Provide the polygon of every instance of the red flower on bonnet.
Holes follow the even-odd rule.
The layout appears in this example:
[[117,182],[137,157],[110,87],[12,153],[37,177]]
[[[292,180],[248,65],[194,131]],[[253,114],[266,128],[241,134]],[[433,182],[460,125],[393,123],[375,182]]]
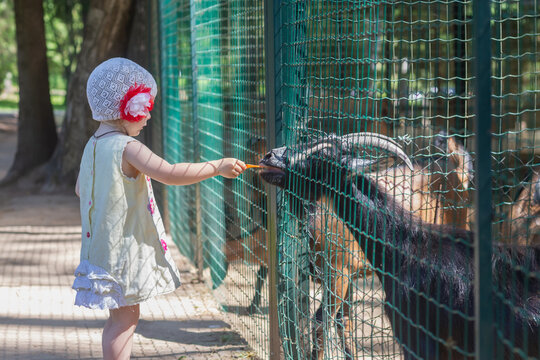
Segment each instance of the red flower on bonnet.
[[137,122],[146,117],[153,108],[154,103],[154,99],[151,94],[151,89],[143,84],[139,85],[136,83],[130,87],[120,102],[120,111],[122,119],[132,122]]

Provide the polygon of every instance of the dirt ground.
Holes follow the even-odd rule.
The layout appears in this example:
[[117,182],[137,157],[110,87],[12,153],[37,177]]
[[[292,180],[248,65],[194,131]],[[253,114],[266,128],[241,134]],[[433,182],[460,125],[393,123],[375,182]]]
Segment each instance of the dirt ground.
[[[26,187],[11,186],[0,190],[0,290],[0,333],[4,335],[0,340],[0,359],[101,359],[101,330],[108,315],[105,311],[84,309],[73,306],[74,292],[71,287],[80,249],[80,224],[78,199],[71,189],[50,194],[36,192]],[[183,285],[174,293],[149,300],[141,305],[141,318],[134,338],[133,359],[251,359],[256,358],[244,339],[232,328],[206,285],[196,281],[196,270],[179,254],[175,246],[169,244],[181,273]],[[0,115],[0,179],[6,174],[15,153],[16,139],[16,119],[12,116]]]

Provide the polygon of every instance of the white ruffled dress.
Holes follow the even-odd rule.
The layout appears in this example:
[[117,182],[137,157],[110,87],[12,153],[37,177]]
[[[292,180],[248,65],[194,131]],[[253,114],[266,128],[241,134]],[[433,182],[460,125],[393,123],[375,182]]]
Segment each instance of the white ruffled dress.
[[141,173],[135,180],[124,175],[121,168],[123,151],[127,143],[137,140],[127,136],[117,134],[99,139],[92,137],[86,145],[81,162],[79,178],[80,205],[82,228],[82,239],[80,263],[75,272],[73,287],[76,291],[75,304],[94,309],[115,309],[123,306],[134,305],[154,296],[171,292],[180,286],[179,272],[167,248],[165,232],[161,217],[154,198],[150,179]]

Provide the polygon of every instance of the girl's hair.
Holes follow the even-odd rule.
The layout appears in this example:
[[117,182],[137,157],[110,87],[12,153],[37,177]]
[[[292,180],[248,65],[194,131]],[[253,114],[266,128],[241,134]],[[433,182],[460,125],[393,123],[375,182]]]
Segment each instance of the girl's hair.
[[102,121],[102,123],[105,123],[119,130],[120,131],[127,133],[127,131],[123,125],[123,120],[121,119],[113,119],[115,120],[110,120]]

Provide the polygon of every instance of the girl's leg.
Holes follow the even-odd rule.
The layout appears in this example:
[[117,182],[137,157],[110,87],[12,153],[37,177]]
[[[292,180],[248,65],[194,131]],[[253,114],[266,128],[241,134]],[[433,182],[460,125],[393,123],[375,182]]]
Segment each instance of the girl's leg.
[[110,316],[105,325],[102,337],[102,344],[104,360],[129,360],[131,353],[133,335],[139,319],[140,311],[138,303],[137,305],[127,306],[110,310]]

